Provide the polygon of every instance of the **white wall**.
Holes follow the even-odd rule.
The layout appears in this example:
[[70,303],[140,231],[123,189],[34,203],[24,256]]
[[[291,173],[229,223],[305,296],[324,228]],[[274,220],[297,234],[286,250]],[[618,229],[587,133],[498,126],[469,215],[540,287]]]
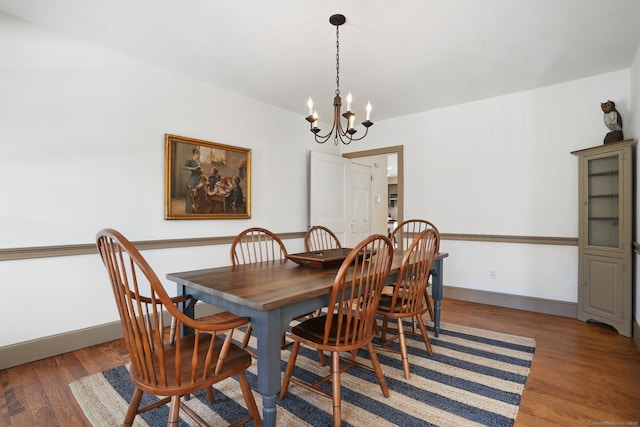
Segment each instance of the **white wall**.
[[[304,232],[307,222],[307,150],[338,152],[332,144],[316,145],[304,120],[305,100],[301,100],[301,115],[292,114],[138,61],[19,21],[0,13],[0,150],[0,193],[4,197],[0,209],[0,247],[6,248],[93,243],[96,231],[113,226],[132,240],[145,240],[233,235],[250,226],[264,226],[276,232]],[[19,319],[20,327],[0,327],[0,346],[109,322],[118,319],[104,268],[96,255],[0,262],[0,323],[10,325],[9,319]],[[247,220],[168,221],[164,219],[164,133],[169,133],[253,149],[252,218]],[[228,247],[200,247],[144,253],[162,280],[167,272],[229,264]],[[289,242],[291,250],[302,250],[302,241]]]
[[[404,144],[404,218],[421,217],[431,220],[444,233],[490,234],[524,236],[578,237],[578,161],[571,151],[602,144],[604,136],[608,131],[603,123],[600,102],[613,99],[624,118],[630,111],[630,70],[616,72],[561,84],[431,111],[377,123],[367,142],[369,148]],[[453,286],[571,302],[577,302],[577,247],[453,241],[442,241],[442,250],[451,254],[445,262],[444,284]],[[490,270],[496,271],[496,279],[490,279]]]

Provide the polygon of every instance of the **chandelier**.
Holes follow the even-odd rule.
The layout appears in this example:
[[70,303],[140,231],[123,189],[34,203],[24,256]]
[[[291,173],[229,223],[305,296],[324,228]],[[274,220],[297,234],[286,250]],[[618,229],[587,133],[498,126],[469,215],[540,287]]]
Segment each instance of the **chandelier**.
[[[354,127],[355,114],[351,110],[352,96],[350,91],[348,94],[346,100],[347,101],[346,112],[341,115],[341,109],[342,103],[340,93],[339,66],[339,27],[346,22],[345,16],[340,14],[336,14],[329,17],[329,22],[336,27],[336,87],[334,100],[333,104],[334,110],[333,124],[329,132],[324,135],[320,134],[321,130],[318,126],[318,116],[317,112],[313,107],[313,102],[310,96],[307,103],[309,110],[309,115],[305,118],[310,124],[310,130],[314,135],[316,142],[322,144],[329,140],[332,135],[336,146],[339,141],[346,145],[354,141],[360,140],[367,136],[368,130],[374,123],[370,121],[371,105],[370,101],[366,107],[366,120],[361,123],[365,128],[365,134],[357,138],[354,135],[358,132]],[[340,116],[345,118],[345,127],[343,127]]]

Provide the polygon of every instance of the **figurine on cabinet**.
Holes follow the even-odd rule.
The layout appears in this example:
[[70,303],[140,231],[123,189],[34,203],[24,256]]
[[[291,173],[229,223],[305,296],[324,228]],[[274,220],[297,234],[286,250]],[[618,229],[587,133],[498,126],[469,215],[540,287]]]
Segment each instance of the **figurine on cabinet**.
[[604,144],[623,140],[622,123],[622,117],[616,109],[615,106],[615,102],[608,100],[607,102],[601,103],[601,108],[604,113],[604,123],[610,132],[605,135]]

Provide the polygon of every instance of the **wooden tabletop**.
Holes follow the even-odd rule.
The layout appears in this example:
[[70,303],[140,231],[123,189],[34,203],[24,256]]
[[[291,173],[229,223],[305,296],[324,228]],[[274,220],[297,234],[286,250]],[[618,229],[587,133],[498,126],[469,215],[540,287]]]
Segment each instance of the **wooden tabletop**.
[[[167,279],[188,287],[205,293],[255,310],[266,311],[281,307],[316,296],[328,294],[333,284],[339,266],[324,269],[305,267],[299,265],[291,260],[282,260],[198,270],[166,274]],[[401,266],[403,251],[395,251],[391,269],[391,273],[397,272]],[[449,255],[445,253],[441,253],[436,257],[441,259]]]

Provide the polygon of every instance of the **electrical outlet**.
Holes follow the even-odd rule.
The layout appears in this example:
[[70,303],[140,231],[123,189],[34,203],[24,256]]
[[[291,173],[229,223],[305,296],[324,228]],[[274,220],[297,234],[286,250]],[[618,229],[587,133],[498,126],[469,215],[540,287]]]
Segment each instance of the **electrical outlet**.
[[496,279],[496,271],[494,270],[490,270],[489,275],[490,279]]

